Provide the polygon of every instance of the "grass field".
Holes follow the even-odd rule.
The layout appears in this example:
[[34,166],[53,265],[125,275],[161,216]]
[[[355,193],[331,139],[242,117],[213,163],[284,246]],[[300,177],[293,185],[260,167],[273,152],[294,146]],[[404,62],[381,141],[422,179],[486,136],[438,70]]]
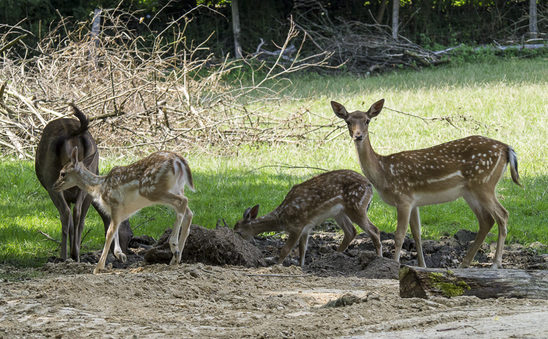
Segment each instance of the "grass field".
[[[420,72],[406,71],[375,77],[305,75],[293,78],[285,91],[286,98],[265,108],[269,113],[283,116],[298,111],[308,110],[312,123],[336,122],[343,127],[331,110],[329,102],[335,100],[345,105],[348,110],[366,110],[376,99],[385,98],[385,109],[371,124],[371,137],[374,150],[382,154],[428,146],[473,134],[481,134],[511,144],[517,152],[524,189],[514,185],[507,174],[497,188],[498,198],[510,213],[507,243],[517,242],[527,244],[538,241],[548,245],[548,149],[546,145],[548,120],[548,69],[545,57],[528,60],[511,59],[492,63],[481,63],[424,70]],[[213,228],[218,218],[225,218],[229,226],[235,223],[245,208],[257,203],[261,205],[261,215],[273,209],[283,198],[291,186],[321,172],[311,167],[331,170],[345,168],[360,171],[353,144],[345,129],[342,128],[329,136],[339,136],[326,141],[327,130],[314,134],[314,140],[282,144],[242,146],[223,153],[218,150],[191,150],[185,155],[192,169],[197,191],[188,195],[194,215],[194,223]],[[60,240],[60,224],[57,211],[36,179],[32,162],[2,159],[0,183],[0,262],[28,265],[42,264],[48,256],[58,255],[58,245],[37,232],[42,231]],[[421,208],[423,239],[434,239],[445,234],[453,234],[460,229],[477,230],[476,218],[461,198],[451,203]],[[167,207],[150,207],[130,219],[135,233],[156,237],[174,222],[174,215]],[[375,197],[368,216],[383,231],[394,232],[396,223],[395,210]],[[103,227],[95,211],[89,210],[82,251],[101,249],[104,240]],[[102,153],[101,173],[113,166],[126,164],[136,159],[114,159]],[[450,117],[452,125],[445,120],[424,121],[389,109],[406,112],[425,118]],[[495,241],[497,232],[495,226],[488,240]]]

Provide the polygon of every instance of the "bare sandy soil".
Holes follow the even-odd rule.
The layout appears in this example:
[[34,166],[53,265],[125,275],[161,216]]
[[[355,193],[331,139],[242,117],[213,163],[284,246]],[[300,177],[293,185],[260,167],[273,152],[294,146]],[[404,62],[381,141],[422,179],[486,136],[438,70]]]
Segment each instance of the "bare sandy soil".
[[[119,338],[214,337],[227,338],[250,337],[376,337],[416,337],[461,338],[468,335],[477,338],[525,337],[548,338],[548,301],[521,299],[479,299],[475,297],[434,298],[426,299],[399,297],[398,279],[369,279],[363,277],[374,260],[365,263],[370,256],[361,254],[358,246],[369,246],[366,239],[356,239],[354,247],[343,253],[333,252],[336,242],[328,243],[325,234],[317,234],[311,242],[310,257],[304,270],[296,266],[279,266],[250,267],[186,262],[178,266],[150,264],[135,259],[127,268],[113,268],[100,275],[91,274],[94,264],[73,262],[49,263],[38,269],[19,269],[30,275],[34,270],[39,276],[25,281],[0,281],[0,337],[7,338],[53,337],[57,338],[106,337]],[[333,264],[345,259],[361,268],[350,271]],[[275,240],[258,239],[258,247],[264,254]],[[0,265],[0,274],[16,268]],[[390,239],[384,239],[385,247],[389,250]],[[515,260],[511,253],[505,260]]]

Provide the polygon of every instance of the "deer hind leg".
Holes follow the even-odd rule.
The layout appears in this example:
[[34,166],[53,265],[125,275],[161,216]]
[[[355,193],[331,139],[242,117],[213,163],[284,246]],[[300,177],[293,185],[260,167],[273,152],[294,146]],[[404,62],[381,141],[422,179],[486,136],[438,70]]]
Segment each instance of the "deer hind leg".
[[70,250],[72,259],[79,262],[79,257],[81,241],[81,238],[85,223],[85,218],[92,200],[90,196],[84,192],[80,192],[74,205],[72,214],[73,218],[74,231],[71,238],[71,246]]
[[116,236],[118,228],[120,221],[114,216],[112,216],[110,224],[106,234],[105,244],[100,258],[93,272],[94,274],[98,274],[102,270],[104,269],[106,261],[113,238]]
[[59,213],[61,222],[61,243],[60,256],[62,260],[66,260],[67,256],[67,238],[74,226],[70,208],[65,200],[62,192],[56,192],[52,190],[48,190],[49,195],[51,199],[56,207]]
[[400,260],[401,251],[407,228],[409,224],[410,219],[411,207],[408,205],[397,205],[397,227],[395,233],[395,247],[394,260],[399,262]]
[[116,226],[116,231],[114,235],[114,250],[113,252],[116,258],[124,263],[127,261],[127,256],[123,252],[120,245],[119,230],[120,229],[119,224],[117,228]]
[[[179,264],[181,261],[183,251],[190,231],[190,227],[192,220],[193,216],[193,212],[187,207],[183,218],[179,237],[178,242],[178,247],[177,256],[173,256],[170,264]],[[175,263],[172,261],[176,260]]]
[[344,214],[340,214],[335,216],[335,220],[344,233],[344,237],[337,251],[342,252],[346,250],[351,242],[357,234],[357,232],[351,221],[349,217]]
[[279,259],[278,260],[278,264],[282,264],[285,259],[291,251],[295,246],[298,240],[300,239],[301,235],[300,233],[294,232],[295,233],[290,233],[287,240],[285,244],[280,251]]
[[[173,207],[176,213],[176,220],[174,224],[172,232],[169,238],[169,243],[172,254],[172,258],[169,265],[174,265],[179,263],[182,253],[180,253],[179,239],[181,234],[181,230],[182,226],[188,206],[188,199],[182,195],[177,195],[169,192],[159,199],[161,203],[169,205]],[[188,231],[189,223],[186,230],[184,230],[182,236],[184,236],[186,241],[188,235]]]
[[380,233],[379,229],[375,226],[365,214],[363,215],[359,214],[354,220],[359,227],[369,235],[374,245],[376,250],[377,256],[382,257],[382,244],[380,238]]
[[299,249],[300,267],[304,267],[306,253],[309,239],[310,231],[312,227],[305,227],[302,232],[299,241]]
[[495,221],[488,209],[487,209],[481,204],[481,200],[475,195],[465,195],[464,198],[476,216],[478,220],[479,224],[479,229],[475,239],[468,251],[459,267],[462,268],[467,268],[470,264],[474,258],[477,252],[484,241],[488,233],[491,229]]
[[493,195],[491,216],[496,220],[498,227],[498,235],[497,246],[496,250],[495,257],[492,268],[502,268],[502,256],[504,248],[506,236],[507,236],[507,223],[509,214],[507,210],[501,205],[494,195]]
[[418,265],[421,267],[426,267],[424,257],[422,246],[421,235],[421,227],[419,209],[418,207],[414,207],[411,211],[410,218],[410,224],[411,232],[415,242],[415,246],[417,250]]

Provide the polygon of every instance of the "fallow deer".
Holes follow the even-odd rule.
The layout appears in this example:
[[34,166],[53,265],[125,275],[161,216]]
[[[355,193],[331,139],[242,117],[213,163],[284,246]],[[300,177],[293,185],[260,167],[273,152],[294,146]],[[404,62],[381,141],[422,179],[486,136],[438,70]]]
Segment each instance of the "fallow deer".
[[194,192],[192,175],[188,164],[184,158],[174,153],[165,151],[157,152],[127,166],[115,167],[105,176],[99,176],[88,170],[78,158],[78,148],[72,151],[70,162],[63,167],[57,180],[54,185],[54,189],[59,191],[68,189],[75,186],[88,193],[111,218],[111,222],[107,232],[104,248],[98,263],[94,270],[94,275],[104,269],[109,249],[114,236],[115,243],[114,254],[119,260],[126,261],[126,256],[121,250],[119,245],[118,230],[119,224],[124,220],[145,207],[158,204],[170,206],[176,211],[176,220],[169,241],[172,254],[171,265],[180,263],[183,249],[188,236],[193,214],[188,205],[188,200],[184,193],[185,184]]
[[[98,173],[99,153],[94,139],[88,130],[88,119],[75,105],[71,104],[74,114],[79,120],[65,118],[57,119],[48,123],[43,131],[37,147],[35,159],[35,172],[41,184],[47,191],[52,201],[59,212],[62,226],[60,256],[64,261],[67,257],[67,236],[70,243],[70,255],[73,260],[79,261],[80,243],[86,215],[91,202],[99,213],[104,223],[106,232],[111,219],[93,203],[90,196],[76,187],[59,192],[53,189],[53,185],[59,176],[62,167],[70,161],[71,152],[76,148],[80,149],[78,155],[79,159],[84,159],[84,166],[93,173]],[[121,229],[121,242],[123,251],[127,251],[127,247],[132,235],[129,223],[125,221]],[[74,205],[71,213],[70,204]]]
[[461,263],[460,267],[468,267],[496,220],[498,227],[498,239],[493,268],[501,268],[503,248],[507,232],[508,211],[498,202],[495,193],[495,187],[505,172],[509,163],[512,180],[520,186],[516,153],[511,147],[501,142],[482,136],[472,136],[452,141],[428,148],[401,152],[385,156],[377,154],[371,146],[368,129],[370,121],[380,113],[384,104],[384,98],[373,104],[367,112],[357,111],[348,113],[344,106],[336,102],[331,102],[332,109],[336,115],[347,123],[350,135],[354,141],[363,173],[371,182],[385,202],[397,208],[397,227],[395,235],[395,260],[399,261],[401,249],[406,231],[409,224],[416,245],[419,266],[426,267],[421,244],[421,229],[419,211],[420,206],[442,203],[454,200],[462,196],[479,220],[479,230],[475,239]]
[[288,238],[280,253],[278,263],[281,264],[299,240],[299,246],[300,266],[304,265],[309,235],[314,226],[329,218],[334,218],[344,233],[344,238],[337,250],[341,252],[346,249],[357,233],[352,223],[354,222],[370,235],[376,248],[377,255],[382,257],[382,249],[379,230],[367,217],[367,213],[373,194],[371,185],[367,179],[354,171],[346,170],[338,170],[321,174],[293,187],[286,196],[282,203],[273,211],[257,219],[259,205],[249,208],[244,212],[243,219],[236,223],[234,230],[248,240],[257,234],[269,231],[284,231],[288,233]]

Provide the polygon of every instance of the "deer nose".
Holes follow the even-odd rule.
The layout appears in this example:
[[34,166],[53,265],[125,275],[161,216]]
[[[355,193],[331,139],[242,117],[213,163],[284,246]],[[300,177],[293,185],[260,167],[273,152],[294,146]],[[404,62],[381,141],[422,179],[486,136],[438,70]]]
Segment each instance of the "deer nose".
[[359,141],[363,140],[363,136],[360,132],[360,134],[356,134],[354,135],[354,139],[355,141]]

